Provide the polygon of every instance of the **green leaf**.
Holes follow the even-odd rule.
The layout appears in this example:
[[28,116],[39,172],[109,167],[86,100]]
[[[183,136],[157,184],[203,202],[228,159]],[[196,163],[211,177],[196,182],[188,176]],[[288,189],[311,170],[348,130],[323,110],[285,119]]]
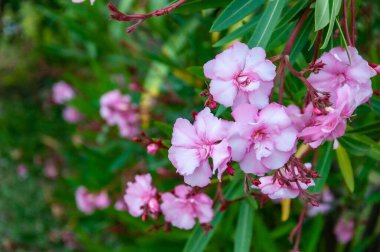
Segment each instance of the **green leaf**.
[[354,180],[352,167],[351,162],[347,153],[343,146],[339,145],[336,151],[337,158],[340,169],[346,184],[348,188],[351,193],[354,191]]
[[240,207],[239,216],[235,236],[234,251],[237,252],[245,252],[245,251],[249,252],[252,238],[253,225],[254,211],[250,204],[246,201],[242,201]]
[[316,179],[316,181],[315,186],[311,188],[310,192],[318,192],[318,193],[322,192],[323,187],[326,182],[328,176],[330,171],[332,160],[332,150],[333,142],[326,142],[323,147],[319,149],[318,155],[319,159],[316,168],[317,171],[320,176],[320,178]]
[[357,156],[362,156],[367,155],[370,147],[369,146],[369,145],[362,142],[348,135],[340,138],[339,139],[339,143],[351,154]]
[[269,41],[272,35],[274,30],[277,25],[280,18],[281,13],[287,2],[288,1],[282,0],[274,0],[269,3],[262,16],[259,22],[255,31],[252,35],[248,43],[250,47],[260,46],[265,48]]
[[219,106],[215,114],[216,117],[219,117],[227,108],[221,104],[219,104]]
[[173,12],[176,13],[180,13],[197,12],[205,9],[209,9],[223,7],[228,6],[226,5],[230,3],[230,0],[206,0],[208,1],[202,0],[192,0],[194,1],[189,1],[186,3],[182,5],[177,9]]
[[159,121],[153,121],[153,126],[154,126],[159,129],[159,131],[167,136],[167,137],[171,137],[173,129],[172,130],[172,126],[166,123]]
[[254,29],[254,28],[257,24],[261,15],[258,15],[254,17],[249,21],[245,24],[240,27],[227,35],[215,43],[213,46],[216,47],[222,46],[236,39],[241,37],[250,31]]
[[[186,244],[183,252],[200,252],[204,251],[207,245],[215,232],[215,230],[220,223],[224,215],[225,211],[218,211],[220,204],[216,205],[216,212],[213,221],[210,223],[213,227],[206,235],[203,229],[198,225],[196,226]],[[242,179],[235,179],[230,183],[226,189],[225,196],[228,199],[230,199],[239,193],[239,185],[242,185]]]
[[304,25],[301,29],[298,35],[295,43],[294,43],[292,51],[290,55],[290,60],[292,63],[296,61],[298,58],[302,50],[305,46],[306,45],[310,35],[310,31],[312,28],[312,19],[310,16],[307,21],[306,21]]
[[329,0],[316,0],[315,9],[315,31],[321,30],[323,28],[328,24],[330,19]]
[[187,70],[189,72],[195,76],[198,77],[202,79],[206,79],[204,75],[203,67],[201,66],[191,66],[193,67],[188,67]]
[[259,251],[274,252],[280,251],[276,244],[272,238],[271,233],[270,233],[266,224],[263,220],[261,216],[258,214],[255,215],[254,228],[254,236],[256,241],[255,246],[255,251]]
[[378,136],[380,133],[380,121],[376,121],[378,122],[373,123],[363,126],[353,129],[347,131],[346,134],[359,133],[357,134],[373,135]]
[[317,248],[317,247],[319,243],[321,234],[323,230],[324,223],[324,219],[323,215],[320,214],[314,218],[313,219],[310,228],[307,230],[309,231],[308,236],[305,236],[305,238],[308,238],[306,243],[306,247],[305,251],[308,252],[318,251]]
[[218,17],[214,22],[210,30],[212,32],[220,31],[225,29],[245,18],[246,16],[262,5],[264,1],[262,0],[235,0],[230,3]]
[[334,26],[336,16],[337,16],[340,10],[342,2],[342,0],[333,0],[332,4],[332,8],[330,18],[328,30],[323,44],[321,47],[321,49],[325,49],[327,46],[330,40]]

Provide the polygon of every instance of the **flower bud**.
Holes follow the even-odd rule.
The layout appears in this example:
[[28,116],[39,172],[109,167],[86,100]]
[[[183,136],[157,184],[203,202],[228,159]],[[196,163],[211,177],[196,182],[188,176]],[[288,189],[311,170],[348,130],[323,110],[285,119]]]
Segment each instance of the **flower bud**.
[[155,155],[158,151],[160,147],[157,143],[154,142],[147,145],[147,150],[148,154]]

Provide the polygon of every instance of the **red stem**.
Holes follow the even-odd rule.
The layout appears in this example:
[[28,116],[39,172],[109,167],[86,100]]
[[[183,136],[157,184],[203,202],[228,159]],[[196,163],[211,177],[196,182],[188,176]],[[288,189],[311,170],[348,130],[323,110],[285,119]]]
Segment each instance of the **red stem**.
[[355,12],[355,0],[351,0],[351,28],[352,44],[355,48],[356,34],[356,29]]
[[348,45],[351,46],[352,46],[351,38],[349,33],[348,26],[347,8],[348,7],[347,0],[344,0],[343,5],[343,22],[344,30]]
[[294,44],[294,43],[299,31],[306,20],[310,11],[310,9],[311,8],[307,7],[300,19],[293,30],[285,47],[282,53],[282,55],[289,55]]
[[307,204],[305,203],[304,207],[300,215],[299,220],[296,226],[292,231],[289,238],[292,243],[293,241],[295,233],[296,235],[297,233],[296,241],[294,246],[292,250],[292,251],[297,252],[299,251],[299,246],[302,233],[302,228],[306,213],[307,208]]

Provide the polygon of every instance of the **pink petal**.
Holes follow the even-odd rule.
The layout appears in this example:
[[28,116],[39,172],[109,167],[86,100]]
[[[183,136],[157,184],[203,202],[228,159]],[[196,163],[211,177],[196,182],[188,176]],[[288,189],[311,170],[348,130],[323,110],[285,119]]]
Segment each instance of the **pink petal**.
[[184,175],[184,181],[191,186],[197,186],[202,187],[207,186],[210,182],[210,178],[212,175],[212,171],[210,166],[208,160],[205,160],[195,169],[193,173],[188,175]]
[[294,147],[295,146],[298,132],[295,128],[296,127],[291,126],[281,131],[280,134],[275,137],[275,146],[278,150],[283,151],[291,151]]
[[172,146],[169,150],[169,159],[173,164],[173,165],[181,175],[188,175],[193,174],[196,168],[199,167],[201,161],[198,154],[198,150],[196,149],[191,149],[180,147]]
[[238,135],[234,135],[229,138],[228,139],[229,146],[231,147],[231,154],[232,160],[240,162],[244,157],[248,149],[249,145],[249,140]]
[[197,114],[194,124],[195,129],[197,134],[203,141],[207,141],[208,143],[212,143],[220,140],[227,135],[228,125],[229,124],[224,123],[222,119],[219,119],[213,115],[208,107],[207,107]]
[[249,104],[242,104],[233,109],[232,115],[234,119],[236,122],[245,123],[256,122],[257,120],[258,109],[254,106]]
[[273,149],[271,155],[267,157],[263,157],[262,160],[262,162],[267,168],[272,169],[276,169],[280,168],[286,164],[286,163],[289,159],[291,155],[294,151],[290,151],[286,152],[279,151],[275,149]]
[[191,123],[187,120],[186,119],[178,118],[175,123],[173,129],[172,141],[171,141],[173,146],[188,147],[188,148],[196,146],[200,142],[199,138],[196,133],[195,129]]
[[246,173],[252,173],[256,175],[263,175],[270,170],[268,170],[268,169],[261,164],[261,162],[256,159],[256,156],[254,151],[250,151],[252,152],[247,153],[243,159],[243,160],[239,162],[240,164],[240,168]]
[[271,103],[262,110],[260,112],[260,119],[268,125],[273,125],[271,126],[277,125],[281,127],[286,127],[291,124],[291,120],[290,118],[285,111],[284,107],[282,105],[275,103]]
[[228,144],[227,140],[224,139],[223,141],[216,145],[214,145],[212,151],[211,156],[213,160],[213,172],[214,174],[217,169],[218,171],[218,176],[219,180],[220,180],[223,173],[227,167],[227,163],[230,161],[231,157],[231,148]]
[[225,106],[226,107],[230,107],[233,105],[235,98],[237,94],[237,87],[234,85],[232,80],[227,81],[217,80],[212,80],[210,84],[210,92],[213,97],[215,101]]

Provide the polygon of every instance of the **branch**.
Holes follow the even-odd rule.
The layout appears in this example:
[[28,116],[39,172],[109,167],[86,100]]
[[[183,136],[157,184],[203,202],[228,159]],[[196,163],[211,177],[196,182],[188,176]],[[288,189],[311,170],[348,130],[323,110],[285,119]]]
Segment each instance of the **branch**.
[[141,24],[147,19],[154,16],[160,16],[168,14],[186,2],[188,1],[186,0],[180,0],[162,9],[157,10],[146,14],[125,14],[118,10],[116,6],[111,3],[108,4],[108,8],[110,11],[110,17],[115,20],[122,22],[136,22],[127,29],[127,33],[131,33],[132,32]]

